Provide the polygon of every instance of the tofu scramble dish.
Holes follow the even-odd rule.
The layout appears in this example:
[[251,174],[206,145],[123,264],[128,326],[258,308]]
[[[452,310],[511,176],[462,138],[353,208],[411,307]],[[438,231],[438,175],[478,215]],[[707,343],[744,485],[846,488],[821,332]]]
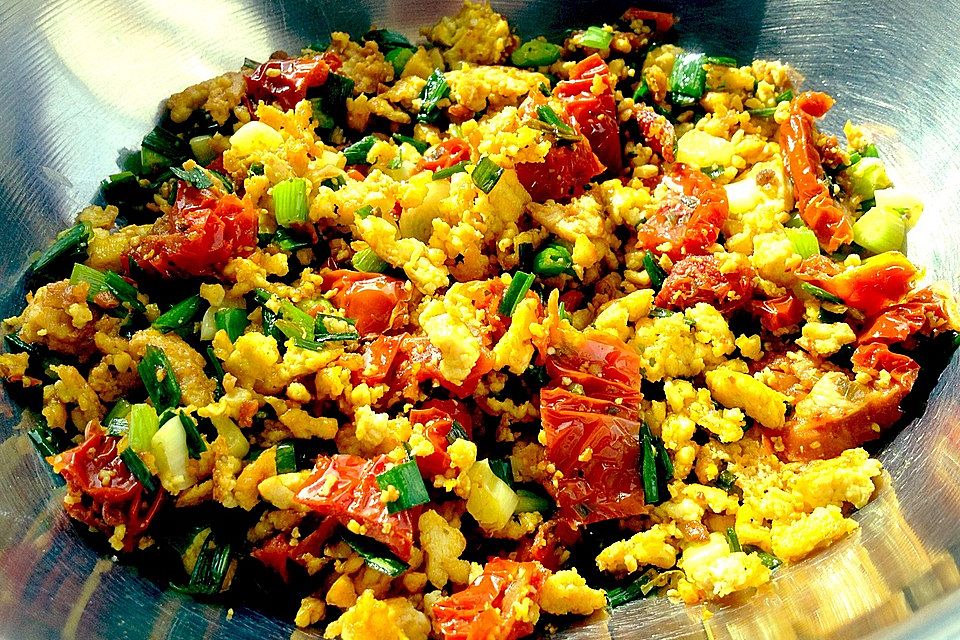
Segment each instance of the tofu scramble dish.
[[862,446],[889,433],[944,353],[951,353],[959,323],[951,292],[906,259],[906,234],[923,210],[919,199],[889,179],[881,154],[865,130],[847,123],[844,143],[816,126],[834,99],[798,88],[798,74],[781,62],[739,60],[677,47],[672,15],[632,8],[613,22],[570,31],[564,41],[522,40],[490,5],[470,3],[422,32],[422,45],[384,28],[355,39],[340,32],[295,54],[280,52],[171,96],[162,122],[103,184],[101,204],[89,207],[30,265],[26,309],[7,321],[0,375],[30,413],[29,437],[66,485],[65,512],[138,566],[161,566],[173,589],[226,601],[247,589],[297,623],[346,640],[516,639],[654,594],[691,604],[731,599],[760,589],[782,565],[798,562],[857,530],[851,513],[867,504],[882,483],[883,468]]

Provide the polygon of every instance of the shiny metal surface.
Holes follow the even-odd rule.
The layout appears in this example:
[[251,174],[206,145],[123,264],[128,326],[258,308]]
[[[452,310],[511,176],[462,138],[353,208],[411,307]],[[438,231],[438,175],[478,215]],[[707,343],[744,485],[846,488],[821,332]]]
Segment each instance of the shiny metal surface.
[[[238,66],[244,56],[261,59],[277,48],[293,49],[334,28],[360,33],[372,22],[414,33],[419,26],[458,7],[458,0],[371,2],[236,0],[4,0],[0,5],[0,263],[0,313],[17,312],[23,295],[21,277],[28,254],[42,245],[96,193],[99,178],[114,171],[118,151],[136,146],[159,112],[160,101],[174,90]],[[779,572],[774,583],[743,604],[690,609],[664,601],[640,602],[565,634],[572,638],[770,639],[839,638],[960,638],[960,421],[960,362],[955,358],[934,391],[925,415],[905,429],[881,454],[890,474],[890,485],[858,515],[862,531],[811,560]],[[789,60],[808,77],[807,86],[827,90],[839,100],[826,125],[836,131],[847,117],[871,125],[898,184],[910,184],[926,197],[927,213],[911,236],[911,255],[929,268],[928,276],[960,286],[960,224],[960,154],[957,119],[960,108],[959,46],[951,28],[960,22],[958,0],[924,4],[861,0],[758,2],[678,2],[683,44],[745,60],[757,56]],[[247,608],[232,613],[164,590],[94,550],[61,515],[54,479],[16,426],[20,411],[0,395],[0,632],[8,638],[312,638]],[[616,13],[609,2],[514,1],[493,3],[529,35]]]

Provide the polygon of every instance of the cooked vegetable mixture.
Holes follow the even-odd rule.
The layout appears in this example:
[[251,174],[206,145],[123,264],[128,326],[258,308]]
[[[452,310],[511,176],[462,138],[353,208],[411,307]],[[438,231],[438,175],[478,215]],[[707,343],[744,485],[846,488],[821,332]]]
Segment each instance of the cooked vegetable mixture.
[[423,45],[380,28],[356,40],[341,32],[296,54],[279,53],[169,97],[165,119],[102,187],[102,206],[90,206],[32,263],[26,309],[8,321],[0,374],[35,412],[28,435],[66,484],[65,510],[128,558],[167,567],[173,588],[204,598],[249,589],[297,622],[348,640],[514,638],[655,593],[696,604],[761,587],[782,564],[796,563],[858,528],[850,514],[871,500],[884,471],[862,447],[900,421],[916,381],[932,374],[955,341],[958,318],[946,286],[926,283],[902,251],[923,204],[889,179],[881,154],[866,131],[848,123],[844,143],[816,126],[834,100],[796,86],[789,66],[682,50],[673,44],[673,16],[632,8],[615,22],[572,31],[565,41],[521,40],[489,5],[470,3],[423,32]]

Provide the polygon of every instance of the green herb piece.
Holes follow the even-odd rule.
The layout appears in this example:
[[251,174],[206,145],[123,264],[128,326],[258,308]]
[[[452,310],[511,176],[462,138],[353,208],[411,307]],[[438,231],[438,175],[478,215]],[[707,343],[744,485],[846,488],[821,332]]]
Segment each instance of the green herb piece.
[[221,308],[216,311],[214,316],[216,329],[226,331],[227,335],[231,342],[235,342],[243,333],[249,323],[246,310],[239,308]]
[[462,425],[458,421],[454,420],[452,422],[451,428],[446,437],[447,437],[448,444],[453,444],[457,439],[469,440],[468,435]]
[[338,175],[324,180],[320,183],[321,187],[327,187],[335,192],[342,188],[342,187],[346,186],[346,178],[342,175]]
[[673,478],[673,466],[665,447],[659,438],[654,437],[648,425],[643,423],[640,430],[640,470],[644,490],[645,502],[652,505],[660,504],[668,499],[667,483]]
[[685,53],[676,58],[668,83],[672,101],[679,106],[686,107],[691,106],[704,95],[706,84],[706,71],[704,67],[705,58],[704,54]]
[[385,56],[386,61],[390,63],[394,70],[394,77],[399,78],[407,64],[414,54],[413,50],[405,48],[397,48],[388,52]]
[[383,273],[389,268],[389,264],[381,258],[371,249],[368,247],[356,252],[352,258],[352,265],[356,271],[374,273]]
[[176,176],[187,183],[199,189],[206,189],[213,186],[213,182],[203,169],[198,166],[188,171],[177,167],[170,167],[171,172]]
[[201,454],[208,449],[197,427],[197,423],[188,415],[180,413],[179,417],[185,433],[189,457],[195,459],[199,459]]
[[367,158],[370,151],[378,139],[372,135],[368,135],[356,142],[346,147],[343,151],[348,164],[370,164]]
[[873,254],[877,254],[901,249],[906,238],[906,224],[903,217],[898,212],[883,208],[873,207],[861,216],[853,225],[854,241]]
[[739,540],[734,527],[728,527],[725,532],[725,536],[729,547],[731,552],[734,553],[741,552],[742,550]]
[[648,275],[651,283],[651,287],[655,292],[659,292],[662,288],[664,282],[667,277],[667,273],[661,268],[654,255],[651,251],[647,250],[644,254],[643,259],[644,268]]
[[488,462],[491,470],[494,474],[509,486],[513,486],[513,476],[512,465],[509,459],[490,459]]
[[612,609],[645,596],[649,593],[647,586],[655,576],[657,572],[648,571],[626,586],[607,590],[606,594],[608,603]]
[[306,223],[309,210],[306,180],[302,178],[289,178],[273,186],[272,193],[277,224],[284,227],[297,223]]
[[778,568],[783,564],[781,559],[774,555],[758,549],[753,552],[757,555],[763,565],[772,571]]
[[633,95],[634,102],[639,102],[644,101],[646,97],[650,95],[650,90],[645,78],[641,78],[640,82]]
[[391,577],[397,577],[409,569],[409,565],[398,558],[381,544],[369,538],[364,537],[345,530],[342,534],[343,541],[363,558],[366,564],[372,568]]
[[398,48],[413,49],[417,49],[403,34],[396,31],[385,29],[369,30],[363,37],[364,40],[371,40],[377,43],[381,52],[387,52]]
[[181,389],[174,372],[172,365],[163,350],[153,345],[147,345],[145,354],[138,366],[138,371],[150,398],[157,410],[162,411],[179,405],[181,398]]
[[119,456],[131,473],[143,486],[148,492],[153,493],[156,489],[156,484],[152,474],[147,468],[138,454],[133,449],[128,447],[121,452]]
[[465,172],[466,168],[469,163],[468,161],[462,161],[454,165],[434,172],[432,178],[434,180],[438,180],[448,178],[457,173]]
[[536,512],[543,513],[552,511],[554,506],[551,500],[547,497],[537,492],[521,488],[517,488],[516,492],[519,499],[518,505],[515,509],[515,513],[525,513]]
[[87,222],[80,222],[59,234],[54,242],[37,257],[29,267],[29,272],[34,276],[40,276],[69,260],[75,260],[86,257],[87,247],[92,235],[92,226]]
[[212,532],[209,532],[203,542],[187,585],[182,586],[171,584],[172,588],[182,593],[195,596],[202,595],[210,596],[220,592],[229,567],[232,553],[232,547],[229,543],[217,544]]
[[322,351],[325,347],[325,343],[329,342],[359,340],[359,334],[355,332],[344,332],[342,333],[330,333],[318,336],[312,340],[308,340],[300,338],[293,338],[294,345],[300,348],[313,351]]
[[129,402],[124,399],[120,399],[114,405],[104,418],[102,423],[108,435],[119,437],[126,435],[129,431],[129,422],[127,418],[130,412],[131,406]]
[[429,496],[417,464],[415,460],[410,460],[399,464],[376,476],[376,481],[382,492],[386,491],[390,485],[395,487],[398,492],[398,499],[387,503],[388,513],[396,513],[429,502]]
[[498,165],[486,156],[482,156],[472,172],[472,179],[477,188],[485,193],[489,194],[499,181],[503,173],[503,168]]
[[249,175],[262,176],[265,170],[264,165],[260,163],[254,163],[250,165],[248,171]]
[[128,446],[136,452],[150,451],[152,443],[152,438],[159,428],[159,419],[155,408],[146,404],[136,404],[131,406],[128,416],[129,427],[128,436]]
[[514,275],[512,280],[498,308],[499,313],[504,316],[511,317],[520,301],[525,297],[535,279],[534,275],[520,271],[517,271]]
[[43,457],[51,457],[63,452],[72,446],[72,444],[61,429],[53,430],[45,423],[42,423],[37,426],[26,433],[35,447]]
[[720,488],[729,493],[733,488],[735,486],[736,478],[734,474],[728,470],[725,470],[719,474],[715,481],[715,485]]
[[845,304],[843,300],[837,296],[821,288],[809,283],[803,282],[800,286],[802,291],[811,296],[825,302],[836,304]]
[[569,250],[564,246],[557,244],[549,244],[535,255],[533,262],[533,272],[538,275],[549,277],[556,276],[567,271],[572,268],[573,262],[572,256]]
[[400,134],[393,134],[392,138],[398,145],[405,143],[409,144],[415,148],[421,155],[426,152],[430,145],[426,142],[418,140],[412,137]]
[[286,442],[278,444],[275,455],[276,465],[276,470],[277,474],[294,473],[297,469],[296,452],[294,443],[290,442]]
[[151,325],[162,333],[166,333],[184,330],[188,328],[193,322],[201,307],[202,301],[199,295],[194,295],[176,304],[169,310],[157,318]]
[[216,356],[212,346],[208,346],[205,352],[207,359],[214,371],[216,383],[216,387],[214,395],[215,399],[219,400],[226,393],[223,385],[223,381],[225,373],[219,360]]
[[561,53],[561,48],[555,44],[541,40],[531,40],[524,43],[512,52],[510,58],[512,64],[518,67],[523,67],[527,68],[547,66],[559,60]]
[[246,56],[243,63],[243,68],[251,69],[255,69],[261,65],[261,63],[251,59]]
[[372,214],[374,210],[373,205],[364,205],[356,210],[354,214],[357,218],[363,219]]
[[200,135],[190,139],[189,144],[193,157],[200,166],[205,166],[211,163],[218,155],[212,144],[213,140],[212,136],[208,135]]
[[796,252],[803,259],[820,254],[820,249],[818,240],[814,232],[806,227],[801,228],[785,228],[784,230],[788,238],[791,242]]
[[421,104],[417,118],[418,122],[428,123],[432,123],[436,122],[440,115],[440,111],[438,103],[448,97],[450,90],[449,85],[442,71],[438,69],[433,72],[428,78],[420,97],[421,99]]
[[179,165],[191,156],[190,146],[179,137],[163,127],[158,125],[142,139],[140,160],[142,169],[148,173],[160,168],[165,169],[172,165]]
[[598,26],[590,26],[583,33],[579,41],[583,46],[600,50],[608,50],[613,39],[613,33]]
[[737,63],[736,59],[728,56],[706,56],[703,63],[717,66],[730,67],[736,67]]
[[315,319],[307,313],[298,308],[289,301],[281,301],[280,306],[280,314],[281,318],[275,321],[275,326],[289,338],[298,338],[309,341],[314,339]]

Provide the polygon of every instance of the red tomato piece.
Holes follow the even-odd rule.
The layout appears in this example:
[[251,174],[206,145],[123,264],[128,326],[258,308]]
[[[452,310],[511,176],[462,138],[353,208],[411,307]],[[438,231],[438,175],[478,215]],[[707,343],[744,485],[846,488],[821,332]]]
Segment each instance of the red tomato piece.
[[674,148],[675,140],[675,131],[671,122],[664,116],[656,112],[652,107],[645,105],[639,105],[639,109],[636,111],[635,118],[638,124],[639,131],[645,142],[652,150],[663,158],[666,162],[671,163],[675,160]]
[[675,264],[655,299],[655,305],[665,308],[681,310],[691,307],[700,302],[705,302],[715,307],[723,313],[728,313],[746,304],[752,298],[754,273],[752,268],[746,265],[738,270],[723,273],[717,260],[713,255],[687,257]]
[[795,296],[791,294],[786,295],[771,299],[750,301],[747,306],[748,311],[759,320],[762,326],[769,331],[775,332],[798,323],[803,317],[805,309],[803,303]]
[[66,481],[70,495],[77,496],[77,500],[65,502],[65,509],[72,518],[112,535],[115,526],[124,525],[126,529],[123,539],[124,551],[132,551],[140,537],[147,529],[162,504],[164,492],[158,489],[153,497],[145,496],[145,489],[120,458],[117,448],[118,439],[106,435],[102,429],[96,427],[83,443],[53,458],[54,467]]
[[[545,357],[548,372],[553,382],[561,382],[565,379],[582,385],[586,396],[607,400],[633,398],[638,394],[641,379],[639,354],[617,338],[604,334],[594,334],[575,350],[567,350],[559,349],[552,354]],[[637,406],[624,402],[623,411],[634,411]]]
[[335,517],[345,527],[352,519],[365,528],[365,535],[381,542],[404,561],[409,561],[413,544],[414,510],[409,509],[390,515],[385,503],[381,501],[381,493],[375,477],[392,465],[386,455],[370,460],[348,454],[336,454],[330,457],[319,457],[316,462],[316,470],[294,498],[297,503],[305,505],[320,515]]
[[332,53],[327,53],[286,60],[271,60],[258,66],[246,79],[247,94],[253,101],[273,102],[285,110],[293,109],[299,101],[305,100],[308,89],[321,86],[326,82],[330,72],[338,69],[341,65],[340,59]]
[[385,275],[344,270],[338,270],[324,274],[324,291],[337,289],[331,301],[342,309],[346,316],[356,321],[355,327],[361,336],[380,334],[405,324],[407,313],[407,303],[410,298],[409,290],[402,281]]
[[822,281],[821,287],[842,299],[846,304],[859,310],[870,316],[899,301],[908,293],[917,271],[911,262],[900,252],[887,252],[867,259],[858,266],[843,271],[836,275]]
[[629,8],[623,15],[623,19],[627,21],[639,20],[645,22],[653,22],[656,32],[661,33],[667,32],[673,27],[675,20],[673,14],[665,12],[652,11],[635,8]]
[[919,373],[919,365],[907,356],[891,352],[886,344],[878,343],[858,346],[851,360],[855,373],[868,372],[874,376],[883,370],[891,375],[891,384],[884,386],[864,385],[848,378],[845,373],[837,372],[828,373],[817,384],[832,388],[826,393],[820,388],[815,400],[809,396],[798,402],[795,414],[789,418],[783,430],[768,433],[781,439],[784,448],[776,450],[779,457],[789,461],[803,461],[835,457],[847,449],[860,446],[866,442],[879,438],[882,432],[897,422],[903,415],[900,404],[912,388]]
[[468,438],[472,435],[472,418],[464,405],[454,400],[445,400],[433,399],[424,404],[422,408],[411,410],[409,415],[410,423],[424,425],[425,435],[434,447],[434,452],[426,456],[417,456],[417,462],[422,474],[429,478],[439,475],[444,475],[451,465],[451,460],[447,452],[449,444],[448,437],[453,427],[454,420],[461,425]]
[[278,574],[287,583],[289,579],[289,562],[305,565],[307,555],[315,557],[320,557],[323,545],[330,539],[339,523],[336,518],[329,517],[323,519],[315,530],[305,537],[294,542],[287,534],[281,533],[269,539],[259,547],[251,552],[251,556]]
[[515,605],[528,598],[537,601],[539,591],[549,573],[537,562],[519,562],[498,558],[487,563],[482,574],[469,586],[459,592],[436,601],[431,607],[435,631],[445,640],[513,640],[531,634],[536,626],[530,622],[519,619]]
[[[599,160],[608,170],[618,173],[622,167],[622,158],[618,115],[607,64],[596,54],[592,54],[572,67],[569,74],[569,80],[560,81],[554,90],[554,95],[562,100],[570,117],[576,122],[581,132],[588,140],[591,148]],[[601,89],[597,91],[597,78],[599,76]]]
[[672,187],[658,208],[637,230],[638,244],[643,248],[665,252],[674,260],[679,260],[685,256],[703,254],[709,246],[717,241],[721,227],[728,217],[729,209],[725,191],[697,169],[683,164],[675,164],[668,183]]
[[421,170],[429,170],[434,172],[452,167],[464,161],[469,161],[471,157],[471,148],[467,142],[459,138],[451,138],[429,148],[424,154],[419,164]]
[[219,196],[209,190],[200,190],[180,180],[178,184],[178,196],[172,209],[157,220],[150,232],[142,238],[130,255],[139,267],[158,276],[183,278],[197,276],[215,275],[231,258],[249,255],[256,248],[257,216],[253,209],[233,194]]
[[[518,163],[515,168],[520,182],[535,202],[544,202],[548,200],[566,200],[581,195],[591,179],[603,172],[605,168],[592,149],[588,140],[585,138],[573,143],[554,143],[542,163]],[[546,104],[546,98],[538,92],[534,92],[520,105],[520,116],[538,119],[536,107]],[[582,133],[574,119],[565,111],[557,115],[578,133]]]
[[891,344],[903,342],[917,333],[928,334],[942,328],[949,328],[952,324],[948,310],[949,300],[932,288],[928,287],[911,293],[902,303],[888,307],[867,323],[859,338],[859,343],[880,342]]
[[852,224],[849,215],[836,203],[823,183],[824,174],[820,155],[814,142],[814,121],[825,114],[833,104],[833,99],[825,93],[807,91],[800,94],[792,101],[788,118],[780,127],[779,138],[787,172],[792,179],[799,212],[806,225],[815,233],[821,245],[830,253],[853,240]]

